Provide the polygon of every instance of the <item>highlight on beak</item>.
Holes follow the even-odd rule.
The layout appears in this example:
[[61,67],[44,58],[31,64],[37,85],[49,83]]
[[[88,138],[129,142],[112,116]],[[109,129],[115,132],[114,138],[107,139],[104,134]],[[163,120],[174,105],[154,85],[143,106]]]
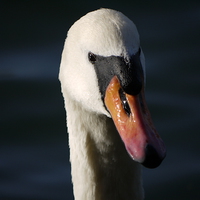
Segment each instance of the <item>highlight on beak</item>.
[[142,164],[146,167],[150,168],[154,168],[160,165],[166,154],[165,146],[162,140],[158,134],[152,122],[151,116],[146,104],[144,94],[144,88],[142,88],[139,94],[135,95],[131,95],[124,92],[122,86],[121,88],[120,82],[115,75],[111,80],[106,90],[104,101],[107,108],[111,115],[115,125],[124,144],[127,151],[132,159]]

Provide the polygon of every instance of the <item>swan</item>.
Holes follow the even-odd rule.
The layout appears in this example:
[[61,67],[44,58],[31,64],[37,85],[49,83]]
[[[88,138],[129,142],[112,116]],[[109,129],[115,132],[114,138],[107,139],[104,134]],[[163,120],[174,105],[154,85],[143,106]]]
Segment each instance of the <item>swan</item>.
[[136,27],[132,21],[120,12],[115,10],[102,8],[98,10],[90,12],[74,23],[69,30],[67,36],[62,54],[59,75],[64,102],[67,115],[67,125],[69,136],[70,157],[73,188],[75,200],[140,200],[144,198],[141,175],[141,164],[149,168],[154,168],[158,166],[164,158],[166,153],[164,144],[153,125],[149,111],[145,102],[144,90],[145,78],[145,62],[143,53],[140,46],[139,35]]

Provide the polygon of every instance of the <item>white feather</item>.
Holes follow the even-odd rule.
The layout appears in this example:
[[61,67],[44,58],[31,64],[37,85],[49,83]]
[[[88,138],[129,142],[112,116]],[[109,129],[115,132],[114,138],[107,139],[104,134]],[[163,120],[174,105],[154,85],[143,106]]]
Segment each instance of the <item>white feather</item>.
[[[128,57],[137,52],[140,46],[138,33],[134,23],[121,13],[110,9],[100,9],[89,13],[77,21],[69,30],[63,51],[59,77],[61,82],[62,92],[64,97],[67,114],[67,124],[69,135],[70,155],[70,159],[72,167],[72,179],[74,187],[75,200],[108,200],[112,199],[117,200],[126,200],[130,199],[139,200],[143,199],[143,192],[141,180],[140,165],[132,161],[129,157],[110,117],[110,115],[105,108],[102,101],[98,86],[97,76],[92,65],[88,60],[88,52],[92,52],[99,55],[106,56],[114,55]],[[144,57],[141,53],[141,61],[144,69]]]

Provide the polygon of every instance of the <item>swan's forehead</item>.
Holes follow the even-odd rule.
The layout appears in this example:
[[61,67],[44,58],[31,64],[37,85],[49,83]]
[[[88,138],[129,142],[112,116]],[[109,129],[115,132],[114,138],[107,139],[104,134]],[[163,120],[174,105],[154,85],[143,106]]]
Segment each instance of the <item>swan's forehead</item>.
[[130,20],[120,12],[112,11],[107,11],[106,9],[102,9],[97,12],[92,12],[83,17],[74,24],[72,29],[75,29],[72,34],[77,34],[76,39],[78,38],[79,45],[81,43],[81,48],[86,51],[90,51],[96,54],[104,56],[116,55],[117,56],[124,55],[133,54],[137,52],[139,47],[139,36],[136,27],[131,20]]

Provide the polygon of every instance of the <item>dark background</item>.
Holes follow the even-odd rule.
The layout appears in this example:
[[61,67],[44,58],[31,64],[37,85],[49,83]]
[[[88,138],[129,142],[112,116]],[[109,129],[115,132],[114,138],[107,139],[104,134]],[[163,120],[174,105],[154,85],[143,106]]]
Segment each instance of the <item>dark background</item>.
[[87,0],[83,1],[9,0],[0,2],[0,199],[27,200],[35,199],[40,200],[50,199],[54,200],[73,199],[71,182],[65,118],[65,112],[58,79],[59,64],[65,37],[70,26],[83,15],[90,11],[103,7],[112,8],[122,12],[135,22],[140,34],[142,47],[146,57],[147,77],[146,97],[155,124],[167,147],[167,157],[159,168],[151,170],[143,168],[143,175],[146,200],[175,200],[179,199],[186,200],[200,200],[200,133],[199,129],[200,97],[200,1],[132,1],[125,0],[121,1],[112,0],[92,1]]

